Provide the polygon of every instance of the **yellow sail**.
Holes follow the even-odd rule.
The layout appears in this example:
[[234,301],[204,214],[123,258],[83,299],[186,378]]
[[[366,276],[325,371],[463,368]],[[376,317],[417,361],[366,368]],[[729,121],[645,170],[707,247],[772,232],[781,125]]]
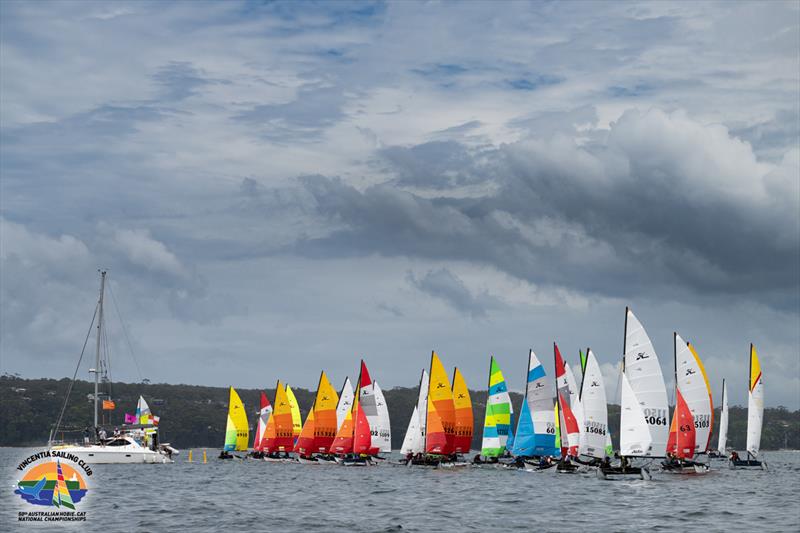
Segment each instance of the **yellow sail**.
[[329,381],[324,371],[321,374],[314,406],[315,422],[315,451],[323,452],[327,452],[337,432],[337,420],[336,411],[339,399],[336,391]]
[[761,376],[761,372],[760,363],[757,354],[755,346],[751,344],[750,371],[749,390],[752,392]]
[[233,387],[230,387],[229,406],[226,427],[226,431],[224,449],[227,451],[246,451],[248,447],[249,437],[249,427],[244,406],[238,394]]
[[302,430],[302,419],[296,398],[290,386],[287,383],[286,388],[286,393],[291,411],[293,430],[293,438],[298,438]]
[[474,427],[472,404],[468,388],[463,376],[457,367],[455,368],[453,379],[453,401],[455,410],[454,419],[454,453],[469,453],[473,434],[473,425]]
[[430,372],[428,414],[428,428],[426,432],[429,441],[433,436],[432,430],[439,429],[430,427],[436,420],[437,415],[440,420],[446,441],[441,453],[451,453],[453,448],[455,417],[455,410],[452,390],[449,377],[441,361],[436,353],[432,352]]

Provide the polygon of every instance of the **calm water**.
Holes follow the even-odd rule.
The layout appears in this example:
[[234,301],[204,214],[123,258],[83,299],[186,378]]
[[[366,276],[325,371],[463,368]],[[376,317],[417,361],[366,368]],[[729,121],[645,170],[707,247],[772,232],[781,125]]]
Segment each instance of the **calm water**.
[[77,509],[87,512],[87,524],[41,524],[16,522],[17,512],[32,510],[13,491],[17,477],[16,465],[33,449],[0,448],[0,464],[7,482],[0,494],[1,530],[150,531],[365,531],[487,531],[494,530],[541,531],[621,531],[626,530],[683,531],[799,531],[800,452],[773,452],[764,454],[771,471],[730,471],[724,462],[714,462],[710,473],[699,477],[655,473],[652,481],[604,481],[588,475],[557,475],[552,470],[535,473],[490,469],[429,470],[383,465],[369,468],[266,463],[262,461],[218,461],[209,453],[209,464],[187,463],[185,451],[173,465],[95,465],[88,497]]

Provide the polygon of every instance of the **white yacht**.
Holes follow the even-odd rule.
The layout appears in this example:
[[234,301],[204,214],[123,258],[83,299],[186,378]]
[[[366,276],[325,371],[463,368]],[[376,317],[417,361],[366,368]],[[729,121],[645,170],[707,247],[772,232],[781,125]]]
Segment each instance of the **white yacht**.
[[[158,427],[144,399],[140,397],[134,424],[122,425],[122,429],[116,429],[110,437],[106,437],[106,432],[99,422],[100,396],[99,384],[101,373],[107,378],[105,370],[109,367],[107,361],[101,361],[101,350],[103,335],[103,309],[106,275],[106,271],[101,271],[100,295],[95,316],[97,320],[96,331],[96,350],[95,367],[89,370],[94,376],[94,422],[93,426],[94,434],[86,427],[82,443],[70,443],[53,440],[59,432],[69,397],[69,390],[58,419],[50,435],[48,446],[50,450],[73,454],[78,458],[89,464],[118,464],[141,463],[157,464],[173,462],[172,455],[180,452],[166,443],[160,443],[158,437]],[[62,435],[67,431],[61,430]]]

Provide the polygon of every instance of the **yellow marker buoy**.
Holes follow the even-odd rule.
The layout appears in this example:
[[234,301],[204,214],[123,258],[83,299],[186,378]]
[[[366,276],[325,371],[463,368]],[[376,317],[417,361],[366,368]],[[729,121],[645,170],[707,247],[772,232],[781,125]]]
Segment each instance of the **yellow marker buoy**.
[[193,462],[192,450],[190,449],[188,453],[188,462]]
[[206,449],[204,449],[203,452],[203,463],[206,464],[207,462],[207,458]]

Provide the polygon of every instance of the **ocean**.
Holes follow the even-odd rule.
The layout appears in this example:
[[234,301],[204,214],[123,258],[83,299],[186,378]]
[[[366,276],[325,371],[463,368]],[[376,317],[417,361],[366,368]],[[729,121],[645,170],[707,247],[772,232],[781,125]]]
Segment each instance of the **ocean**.
[[19,513],[54,509],[25,503],[14,491],[20,473],[16,466],[37,449],[0,448],[0,463],[7,483],[0,493],[1,531],[69,530],[114,532],[207,531],[353,532],[504,531],[668,531],[677,532],[750,531],[800,531],[800,452],[764,452],[770,470],[729,470],[726,462],[712,461],[712,470],[704,475],[678,475],[655,471],[652,480],[604,481],[590,474],[560,475],[553,471],[531,472],[491,468],[470,468],[433,470],[383,465],[365,468],[349,468],[336,465],[299,465],[247,460],[222,461],[215,458],[219,450],[208,450],[208,464],[202,464],[202,450],[194,450],[194,463],[187,462],[186,450],[171,465],[93,465],[88,494],[75,510],[85,512],[85,522],[44,523],[18,521]]

